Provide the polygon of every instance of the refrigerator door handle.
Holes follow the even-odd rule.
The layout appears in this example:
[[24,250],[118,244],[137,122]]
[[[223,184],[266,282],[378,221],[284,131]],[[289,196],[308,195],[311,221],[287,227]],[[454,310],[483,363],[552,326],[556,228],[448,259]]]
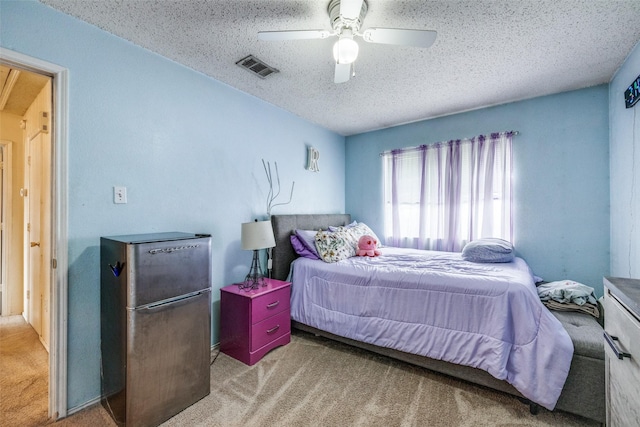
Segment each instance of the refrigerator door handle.
[[137,310],[151,310],[164,305],[180,302],[182,302],[188,299],[194,298],[206,292],[211,292],[208,288],[207,290],[203,290],[194,292],[177,297],[149,304],[143,306],[137,307]]

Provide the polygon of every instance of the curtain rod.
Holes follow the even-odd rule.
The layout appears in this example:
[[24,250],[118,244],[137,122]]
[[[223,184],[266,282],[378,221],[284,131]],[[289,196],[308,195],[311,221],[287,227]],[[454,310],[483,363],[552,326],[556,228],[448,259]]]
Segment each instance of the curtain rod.
[[[400,150],[402,151],[416,149],[422,146],[414,146],[412,147],[408,147],[399,149],[387,150],[383,152],[379,153],[379,156],[383,156],[391,153],[396,150]],[[510,133],[514,136],[520,135],[520,131],[503,131],[501,132],[494,132],[502,135],[503,134]],[[475,138],[476,138],[481,135],[477,135],[477,136],[470,138],[465,138],[459,140],[461,141],[470,141]],[[440,141],[435,143],[429,144],[424,144],[427,145],[433,145],[443,143],[449,141]]]

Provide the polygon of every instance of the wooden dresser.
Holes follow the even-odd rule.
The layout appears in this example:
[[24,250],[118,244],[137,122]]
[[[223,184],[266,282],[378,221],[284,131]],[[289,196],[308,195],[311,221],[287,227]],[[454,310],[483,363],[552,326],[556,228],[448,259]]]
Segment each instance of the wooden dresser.
[[227,286],[221,289],[220,316],[220,351],[248,365],[252,365],[259,361],[265,354],[276,347],[288,344],[290,340],[290,283],[273,279],[265,279],[267,285],[253,290],[240,289],[237,284]]
[[614,427],[640,426],[640,280],[619,278],[604,278],[605,308],[605,373],[607,416],[607,426]]

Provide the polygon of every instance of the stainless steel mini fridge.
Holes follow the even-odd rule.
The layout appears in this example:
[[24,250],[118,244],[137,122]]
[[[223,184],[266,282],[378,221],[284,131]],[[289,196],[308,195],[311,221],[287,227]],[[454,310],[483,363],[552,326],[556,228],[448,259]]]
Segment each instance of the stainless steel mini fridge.
[[210,393],[211,289],[211,236],[205,235],[171,232],[150,234],[102,237],[100,250],[101,268],[101,369],[102,403],[119,425],[136,426],[156,426]]

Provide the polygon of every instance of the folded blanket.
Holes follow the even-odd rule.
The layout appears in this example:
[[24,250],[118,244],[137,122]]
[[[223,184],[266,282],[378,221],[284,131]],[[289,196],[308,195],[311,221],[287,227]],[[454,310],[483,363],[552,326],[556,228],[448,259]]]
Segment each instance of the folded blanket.
[[558,311],[573,311],[582,312],[593,316],[599,319],[600,313],[598,308],[595,304],[585,303],[584,305],[580,305],[572,303],[560,303],[553,300],[549,300],[542,303],[550,309]]
[[581,306],[587,303],[596,305],[597,301],[595,297],[593,288],[577,282],[569,280],[565,280],[561,281],[558,281],[540,284],[537,288],[537,290],[540,300],[544,302],[552,300],[561,303],[572,303]]

